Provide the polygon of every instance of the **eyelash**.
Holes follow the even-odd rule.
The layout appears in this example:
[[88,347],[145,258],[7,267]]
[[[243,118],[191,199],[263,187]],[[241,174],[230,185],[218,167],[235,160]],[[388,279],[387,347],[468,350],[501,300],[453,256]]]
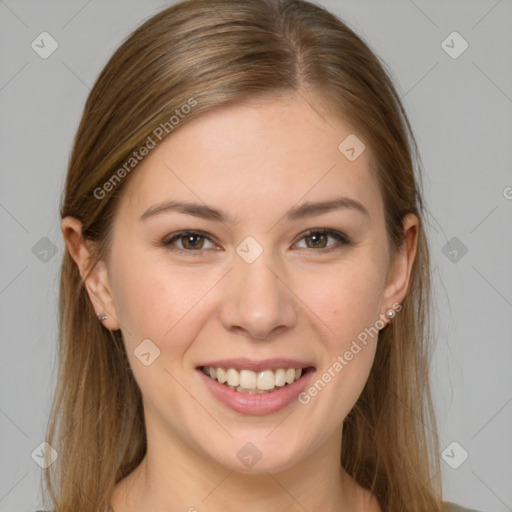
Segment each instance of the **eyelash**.
[[[326,253],[340,249],[344,246],[349,245],[353,245],[352,241],[343,233],[334,230],[320,229],[311,229],[302,234],[300,241],[307,237],[315,234],[328,235],[337,240],[338,243],[326,248],[314,249],[316,248],[306,248],[306,250],[317,252]],[[200,254],[204,249],[193,250],[180,248],[175,246],[171,247],[173,242],[187,235],[197,235],[213,242],[207,234],[201,231],[185,230],[174,234],[162,240],[161,245],[170,250],[191,255],[194,253]]]

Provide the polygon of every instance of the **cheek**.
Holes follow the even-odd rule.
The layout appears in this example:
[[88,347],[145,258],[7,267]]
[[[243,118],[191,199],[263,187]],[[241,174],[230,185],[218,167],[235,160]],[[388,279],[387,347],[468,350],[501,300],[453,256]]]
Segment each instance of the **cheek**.
[[330,418],[322,425],[319,419],[318,428],[336,428],[340,418],[345,418],[357,401],[365,386],[373,364],[378,341],[378,327],[380,295],[382,287],[382,276],[376,267],[355,263],[340,270],[324,280],[323,293],[317,292],[309,297],[316,300],[317,314],[329,328],[324,339],[325,356],[322,360],[322,366],[310,388],[306,390],[315,408],[318,418]]
[[355,337],[364,329],[373,325],[380,315],[379,306],[382,292],[383,274],[380,268],[374,263],[361,257],[359,261],[348,261],[341,265],[336,266],[323,273],[305,273],[300,281],[302,291],[298,293],[304,300],[310,311],[316,314],[329,328],[327,332],[332,338],[336,339],[338,344],[343,344]]
[[[170,287],[168,283],[169,279],[172,275],[172,268],[167,268],[167,274],[149,261],[146,253],[142,250],[137,250],[133,248],[129,251],[117,251],[115,256],[114,281],[113,289],[115,305],[125,340],[131,344],[137,344],[145,338],[159,338],[164,331],[164,326],[168,313],[173,307],[177,300],[177,290]],[[123,246],[119,242],[118,247]]]
[[147,337],[156,344],[165,358],[165,352],[171,351],[175,357],[179,351],[184,351],[190,339],[194,339],[196,329],[200,329],[201,323],[199,318],[207,301],[208,292],[219,278],[211,273],[187,269],[183,266],[157,262],[142,251],[138,253],[134,251],[120,259],[116,274],[115,301],[116,307],[121,323],[126,344],[132,351]]

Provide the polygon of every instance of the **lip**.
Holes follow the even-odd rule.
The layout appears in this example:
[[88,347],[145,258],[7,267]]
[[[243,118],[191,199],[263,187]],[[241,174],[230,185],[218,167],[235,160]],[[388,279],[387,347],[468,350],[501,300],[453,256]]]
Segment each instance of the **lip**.
[[206,367],[219,367],[227,369],[232,368],[239,371],[243,369],[251,370],[257,372],[267,370],[272,370],[274,371],[280,368],[303,368],[314,367],[313,362],[295,360],[286,358],[276,358],[258,361],[242,358],[232,359],[234,358],[207,362],[198,365],[197,368]]
[[[302,392],[315,372],[315,369],[310,365],[302,377],[293,383],[283,386],[277,391],[270,393],[258,395],[258,394],[249,395],[232,390],[226,386],[209,377],[199,368],[195,369],[206,386],[217,400],[233,410],[242,414],[260,416],[274,413],[283,409],[293,402],[297,400],[298,395]],[[267,366],[262,369],[272,369]],[[301,367],[300,364],[295,367]],[[220,362],[216,362],[214,366]]]

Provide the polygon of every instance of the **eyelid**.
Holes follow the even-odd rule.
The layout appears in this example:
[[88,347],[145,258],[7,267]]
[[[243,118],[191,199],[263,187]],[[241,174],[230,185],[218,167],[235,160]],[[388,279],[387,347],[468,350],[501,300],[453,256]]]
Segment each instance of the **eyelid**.
[[203,231],[190,229],[188,230],[184,230],[173,233],[162,240],[161,245],[166,249],[181,253],[185,253],[188,255],[192,255],[201,254],[206,249],[191,250],[183,249],[179,247],[173,245],[172,242],[178,240],[183,237],[187,235],[198,235],[208,240],[213,244],[218,245],[214,238],[210,235]]
[[[329,236],[338,242],[325,248],[306,248],[306,250],[321,253],[326,253],[333,250],[339,249],[347,245],[353,245],[352,240],[344,233],[335,229],[325,228],[311,228],[299,234],[293,246],[308,236],[315,234],[324,234]],[[161,243],[163,247],[176,252],[185,253],[188,255],[200,255],[205,249],[192,250],[184,249],[172,245],[173,242],[187,235],[198,235],[217,245],[218,245],[214,238],[204,231],[190,229],[176,232],[164,238]]]
[[332,249],[336,249],[342,245],[352,245],[352,241],[346,234],[340,231],[334,229],[324,228],[311,228],[304,232],[299,235],[297,240],[294,244],[310,235],[315,234],[324,234],[329,236],[337,240],[338,244],[331,245],[326,248],[314,249],[306,248],[316,252],[326,252]]

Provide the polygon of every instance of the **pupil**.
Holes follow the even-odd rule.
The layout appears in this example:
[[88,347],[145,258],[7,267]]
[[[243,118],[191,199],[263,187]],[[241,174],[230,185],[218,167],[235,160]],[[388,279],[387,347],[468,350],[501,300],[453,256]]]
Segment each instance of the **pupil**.
[[197,247],[197,244],[195,244],[192,242],[194,238],[195,239],[200,238],[200,235],[187,235],[186,238],[186,244],[190,244],[193,247]]
[[[314,234],[309,236],[311,237],[309,238],[316,239],[318,238],[316,237],[323,237],[326,235],[322,234]],[[318,245],[315,241],[313,242],[315,246]],[[318,241],[317,239],[316,241]]]

